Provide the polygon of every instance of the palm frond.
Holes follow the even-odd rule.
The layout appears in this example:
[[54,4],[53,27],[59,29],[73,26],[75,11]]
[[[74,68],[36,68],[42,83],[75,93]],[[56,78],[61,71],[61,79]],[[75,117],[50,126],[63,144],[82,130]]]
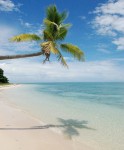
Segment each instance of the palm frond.
[[55,43],[51,41],[47,42],[43,42],[41,45],[41,47],[44,47],[50,50],[53,54],[57,55],[58,61],[60,61],[62,65],[68,68],[68,66],[64,58],[61,53],[57,48]]
[[43,47],[48,46],[50,44],[49,40],[48,42],[44,42],[40,44],[42,48]]
[[71,27],[73,25],[69,23],[67,24],[60,24],[59,28],[64,27],[67,29]]
[[60,51],[59,52],[59,53],[57,57],[58,57],[58,61],[60,61],[62,65],[68,68],[68,66],[65,60]]
[[63,51],[70,53],[73,57],[78,59],[80,61],[84,61],[84,55],[83,51],[81,51],[77,46],[67,43],[69,44],[61,44],[60,46]]
[[54,22],[51,21],[47,19],[44,19],[44,23],[48,28],[48,26],[52,26],[52,25],[56,26],[57,30],[60,30],[62,28],[66,28],[67,29],[71,27],[73,25],[68,23],[69,24],[61,24],[59,25]]
[[69,68],[63,56],[61,56],[61,64],[66,67]]
[[45,40],[49,39],[54,40],[52,39],[58,40],[62,40],[66,37],[68,30],[68,28],[72,25],[70,24],[63,24],[57,25],[56,23],[52,22],[47,19],[45,19],[44,22],[47,26],[47,27],[44,31],[44,38]]
[[51,21],[57,24],[58,25],[59,25],[65,20],[67,16],[67,12],[65,11],[61,13],[58,11],[56,5],[51,5],[47,8],[46,13],[46,18]]
[[43,39],[46,40],[53,40],[53,36],[50,31],[49,33],[49,30],[44,30],[43,33]]
[[[55,41],[59,40],[63,40],[66,37],[68,29],[71,25],[72,24],[65,24],[63,23],[67,16],[67,12],[65,11],[61,13],[58,11],[56,5],[51,5],[47,8],[46,13],[46,18],[44,20],[45,30],[49,32],[50,32],[53,37],[52,41],[53,40]],[[46,38],[48,37],[46,37],[45,40],[50,40]]]
[[32,40],[36,41],[41,40],[41,37],[37,36],[39,35],[33,34],[19,34],[21,35],[14,36],[14,37],[10,39],[10,41],[15,42],[19,42],[30,41],[34,41]]
[[57,33],[56,34],[55,39],[58,40],[63,40],[66,36],[68,31],[65,27],[61,27]]
[[51,21],[55,22],[55,19],[57,22],[58,15],[59,17],[57,9],[55,5],[51,5],[47,8],[46,13],[46,18]]
[[56,47],[55,43],[51,42],[50,43],[50,51],[54,54],[58,54],[59,53],[57,48]]
[[46,42],[41,43],[41,47],[44,49],[47,49],[54,54],[58,54],[59,53],[57,47],[56,49],[56,44],[54,42],[50,41]]
[[68,13],[65,11],[60,14],[61,18],[61,22],[62,22],[68,17]]
[[55,43],[51,41],[47,42],[45,42],[41,43],[41,47],[45,49],[49,49],[53,54],[57,55],[58,61],[60,61],[62,65],[68,68],[68,66],[64,58],[61,53],[57,48]]
[[51,21],[47,19],[44,19],[44,24],[48,25],[46,26],[55,25],[58,29],[58,25],[54,22]]

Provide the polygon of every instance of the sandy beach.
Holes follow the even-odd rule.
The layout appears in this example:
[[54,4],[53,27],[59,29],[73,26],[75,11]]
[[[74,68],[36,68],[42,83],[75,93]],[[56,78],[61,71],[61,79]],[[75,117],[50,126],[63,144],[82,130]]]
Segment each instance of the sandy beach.
[[8,84],[6,85],[0,85],[0,90],[2,90],[10,88],[14,88],[22,85],[18,84]]
[[[91,150],[89,146],[83,145],[78,144],[71,140],[66,138],[63,136],[53,132],[48,125],[45,125],[38,120],[31,116],[27,113],[20,109],[12,105],[7,103],[5,99],[4,95],[2,95],[2,90],[0,90],[0,149],[3,150],[42,150],[40,149],[47,150],[57,150],[59,147],[59,150]],[[9,87],[9,88],[12,87],[12,88],[16,86],[14,85],[10,86]],[[3,87],[5,88],[0,88],[6,90],[7,87]]]

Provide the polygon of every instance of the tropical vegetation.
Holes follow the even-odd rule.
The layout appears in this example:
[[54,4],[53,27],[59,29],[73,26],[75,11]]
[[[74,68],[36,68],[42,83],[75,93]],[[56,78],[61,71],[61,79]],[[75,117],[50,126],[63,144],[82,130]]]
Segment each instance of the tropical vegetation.
[[83,51],[79,49],[80,48],[70,43],[62,43],[62,42],[65,38],[71,25],[69,24],[65,24],[64,22],[67,17],[67,12],[65,11],[61,13],[58,11],[56,6],[55,5],[51,5],[47,8],[46,13],[46,17],[43,21],[44,27],[43,31],[42,36],[41,36],[34,34],[23,34],[15,36],[10,39],[12,43],[13,42],[17,42],[34,41],[40,41],[40,45],[41,51],[35,53],[27,54],[16,55],[8,56],[0,56],[0,60],[8,59],[12,59],[21,58],[38,56],[43,55],[45,56],[45,60],[42,62],[44,63],[47,61],[49,61],[50,55],[53,54],[57,56],[58,61],[60,61],[62,65],[67,66],[68,68],[66,61],[63,56],[62,53],[63,52],[69,53],[71,55],[75,58],[80,61],[83,61],[84,59],[84,55]]
[[0,67],[0,84],[7,83],[9,83],[8,78],[4,76],[4,72]]

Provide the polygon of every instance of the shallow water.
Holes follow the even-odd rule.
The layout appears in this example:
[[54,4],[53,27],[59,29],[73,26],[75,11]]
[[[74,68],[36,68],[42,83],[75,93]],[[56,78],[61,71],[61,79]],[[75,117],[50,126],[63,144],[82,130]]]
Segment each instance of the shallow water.
[[40,84],[25,84],[17,88],[8,89],[3,91],[4,98],[6,96],[7,101],[11,102],[17,105],[21,108],[27,111],[32,115],[36,117],[46,123],[57,127],[54,131],[61,134],[62,133],[68,140],[72,140],[78,143],[82,143],[90,146],[95,150],[124,150],[124,106],[124,83],[44,83]]

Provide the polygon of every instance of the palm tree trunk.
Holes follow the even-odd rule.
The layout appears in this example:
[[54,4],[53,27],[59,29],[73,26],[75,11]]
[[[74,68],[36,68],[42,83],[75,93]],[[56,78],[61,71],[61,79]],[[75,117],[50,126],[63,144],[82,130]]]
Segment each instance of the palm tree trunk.
[[32,57],[39,56],[43,54],[43,52],[38,52],[36,53],[28,54],[16,55],[12,55],[0,56],[0,60],[13,59],[24,58],[28,57]]

